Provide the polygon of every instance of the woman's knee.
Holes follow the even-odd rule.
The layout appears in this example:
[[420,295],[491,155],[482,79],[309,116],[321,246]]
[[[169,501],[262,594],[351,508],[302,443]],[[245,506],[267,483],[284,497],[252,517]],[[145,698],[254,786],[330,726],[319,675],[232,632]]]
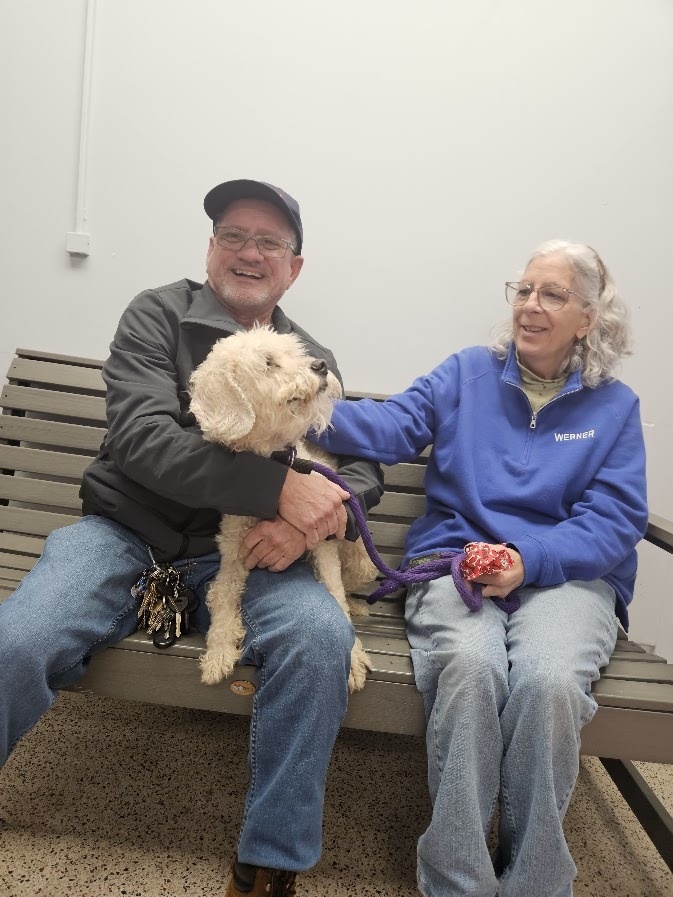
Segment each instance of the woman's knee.
[[564,721],[578,723],[589,715],[593,702],[587,693],[588,687],[571,670],[559,664],[550,664],[536,667],[530,665],[517,676],[516,685],[512,693],[519,708],[520,714],[556,722]]

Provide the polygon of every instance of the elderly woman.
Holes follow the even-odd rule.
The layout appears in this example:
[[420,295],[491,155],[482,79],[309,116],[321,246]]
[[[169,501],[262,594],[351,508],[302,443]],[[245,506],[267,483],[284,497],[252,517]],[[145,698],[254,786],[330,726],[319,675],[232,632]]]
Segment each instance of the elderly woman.
[[[612,375],[619,360],[630,352],[625,308],[601,259],[589,246],[552,240],[534,252],[519,282],[505,285],[512,314],[490,347],[472,347],[454,354],[404,392],[385,401],[338,402],[333,429],[319,440],[329,451],[374,458],[390,464],[411,460],[432,444],[426,475],[427,511],[408,531],[406,565],[478,540],[509,551],[512,568],[478,578],[485,598],[504,598],[517,589],[521,607],[509,614],[491,600],[471,613],[448,576],[409,589],[406,616],[417,685],[424,697],[427,719],[428,778],[433,808],[431,823],[418,843],[418,883],[424,897],[569,897],[576,869],[563,836],[562,822],[578,775],[580,731],[597,710],[590,688],[614,648],[619,620],[626,629],[636,570],[636,546],[647,524],[644,448],[637,395]],[[500,807],[498,850],[492,859],[486,840],[497,801]]]

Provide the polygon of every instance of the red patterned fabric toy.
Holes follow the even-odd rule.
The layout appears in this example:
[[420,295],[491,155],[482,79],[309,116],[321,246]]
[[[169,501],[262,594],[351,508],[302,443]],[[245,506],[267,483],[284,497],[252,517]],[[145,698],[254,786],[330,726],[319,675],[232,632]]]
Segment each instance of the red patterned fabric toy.
[[461,574],[466,581],[470,581],[482,575],[496,573],[512,568],[514,561],[506,548],[498,549],[488,543],[480,542],[469,542],[464,549],[466,556],[460,565]]

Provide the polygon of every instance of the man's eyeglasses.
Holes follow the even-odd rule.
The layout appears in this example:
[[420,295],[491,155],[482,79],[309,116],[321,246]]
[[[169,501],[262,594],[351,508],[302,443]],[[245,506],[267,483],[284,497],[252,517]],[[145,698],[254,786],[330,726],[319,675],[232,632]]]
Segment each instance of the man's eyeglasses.
[[537,293],[539,305],[545,310],[552,311],[559,310],[564,307],[573,294],[582,299],[576,291],[561,287],[554,284],[544,284],[537,289],[531,284],[523,282],[506,282],[506,301],[513,306],[524,305],[533,293]]
[[213,232],[218,245],[225,249],[240,250],[250,239],[254,240],[261,255],[267,258],[284,258],[289,247],[296,254],[296,249],[290,241],[276,237],[264,235],[252,235],[235,227],[227,226],[215,226]]

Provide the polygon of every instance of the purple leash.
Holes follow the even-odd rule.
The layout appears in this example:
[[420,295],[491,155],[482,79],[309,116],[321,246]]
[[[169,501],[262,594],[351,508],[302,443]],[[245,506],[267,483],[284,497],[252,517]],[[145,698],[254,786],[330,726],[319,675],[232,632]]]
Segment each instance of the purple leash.
[[[316,462],[309,462],[311,468],[339,486],[349,493],[348,503],[354,515],[359,532],[369,556],[376,567],[385,577],[379,586],[366,599],[368,603],[373,604],[381,598],[392,593],[400,587],[433,580],[445,575],[451,575],[457,590],[469,610],[473,612],[481,609],[483,600],[481,592],[481,583],[467,583],[460,570],[460,564],[466,556],[464,552],[442,552],[435,558],[424,563],[413,569],[392,569],[383,562],[375,547],[363,512],[358,500],[350,488],[333,470]],[[507,614],[512,613],[520,607],[519,595],[514,591],[506,598],[488,599]]]

